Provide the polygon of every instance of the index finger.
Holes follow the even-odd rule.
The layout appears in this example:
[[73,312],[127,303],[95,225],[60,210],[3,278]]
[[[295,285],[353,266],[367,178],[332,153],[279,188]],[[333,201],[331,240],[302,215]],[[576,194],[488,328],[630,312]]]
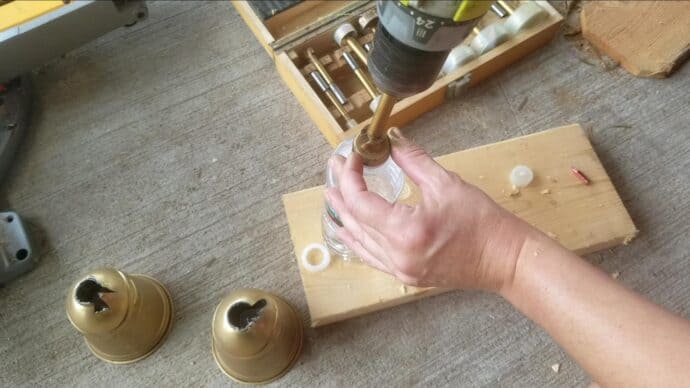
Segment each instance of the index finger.
[[346,206],[355,219],[376,229],[382,228],[385,224],[385,222],[392,212],[393,206],[387,201],[379,195],[368,190],[363,173],[363,165],[361,157],[358,154],[354,153],[349,156],[340,170],[339,185]]

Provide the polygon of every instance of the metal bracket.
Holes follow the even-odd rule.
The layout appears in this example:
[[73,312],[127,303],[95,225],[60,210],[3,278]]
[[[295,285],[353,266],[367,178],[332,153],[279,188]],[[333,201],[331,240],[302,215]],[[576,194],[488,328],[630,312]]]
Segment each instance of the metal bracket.
[[453,99],[457,98],[463,94],[469,87],[471,83],[472,73],[470,72],[455,80],[449,83],[447,87],[446,94],[446,99]]
[[0,212],[0,285],[4,285],[13,279],[32,269],[36,263],[35,257],[36,255],[29,236],[20,217],[14,212]]

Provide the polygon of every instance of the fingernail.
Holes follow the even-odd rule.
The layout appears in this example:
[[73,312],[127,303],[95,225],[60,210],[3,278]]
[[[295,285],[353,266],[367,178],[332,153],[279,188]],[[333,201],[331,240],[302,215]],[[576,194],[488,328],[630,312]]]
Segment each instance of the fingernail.
[[396,141],[400,141],[404,139],[404,137],[401,131],[396,127],[391,127],[388,131],[388,135],[390,139]]

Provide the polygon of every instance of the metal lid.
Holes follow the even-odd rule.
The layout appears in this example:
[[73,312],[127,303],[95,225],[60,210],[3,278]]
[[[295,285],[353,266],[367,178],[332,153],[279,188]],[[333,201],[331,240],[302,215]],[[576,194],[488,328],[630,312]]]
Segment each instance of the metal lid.
[[214,358],[221,369],[230,377],[238,381],[248,383],[263,383],[276,379],[288,371],[300,354],[303,336],[303,331],[301,319],[292,307],[279,297],[258,289],[241,289],[233,292],[222,300],[215,312],[212,324],[212,341]]
[[101,268],[77,280],[70,289],[66,302],[67,315],[72,324],[83,334],[95,334],[109,332],[119,326],[126,316],[129,305],[129,289],[124,273],[111,268]]

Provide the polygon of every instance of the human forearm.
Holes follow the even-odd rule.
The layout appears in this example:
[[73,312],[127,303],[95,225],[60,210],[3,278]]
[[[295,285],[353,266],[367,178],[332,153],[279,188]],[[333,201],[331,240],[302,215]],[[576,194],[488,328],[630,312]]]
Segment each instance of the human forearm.
[[624,287],[596,268],[542,234],[535,232],[528,237],[518,259],[514,278],[501,290],[501,294],[527,316],[540,325],[597,381],[604,386],[678,386],[687,383],[687,368],[690,363],[690,326],[688,322],[670,313]]

